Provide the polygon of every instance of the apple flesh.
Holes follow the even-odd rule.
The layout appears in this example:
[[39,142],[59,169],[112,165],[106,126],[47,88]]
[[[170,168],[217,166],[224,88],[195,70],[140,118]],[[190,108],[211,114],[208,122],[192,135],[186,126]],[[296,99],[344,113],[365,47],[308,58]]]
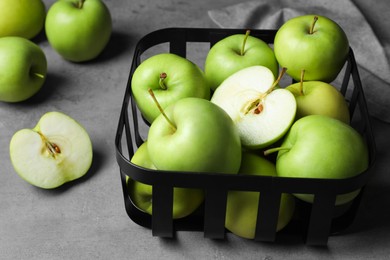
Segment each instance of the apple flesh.
[[281,67],[287,67],[287,73],[298,82],[300,79],[301,70],[305,69],[305,80],[310,81],[319,81],[330,82],[335,79],[344,65],[349,52],[349,41],[343,29],[334,21],[326,17],[317,15],[304,15],[292,18],[283,24],[278,30],[275,36],[274,43],[274,53]]
[[[202,190],[185,188],[174,187],[173,196],[173,219],[183,218],[191,214],[200,206],[204,199],[204,194]],[[153,192],[153,186],[133,180],[129,178],[127,181],[129,195],[136,207],[152,216],[153,208],[152,198]],[[147,141],[140,146],[132,157],[131,162],[134,164],[148,169],[157,170],[150,158],[147,147]]]
[[[226,228],[234,234],[247,239],[254,239],[255,235],[256,225],[258,210],[259,196],[262,196],[260,192],[232,190],[228,192],[225,224]],[[238,175],[251,175],[272,176],[276,176],[276,169],[275,165],[263,157],[251,152],[243,152],[241,165]],[[295,207],[295,201],[292,195],[283,193],[281,197],[276,231],[280,231],[291,221]]]
[[46,189],[50,189],[58,187],[65,183],[79,178],[86,174],[91,165],[93,154],[91,141],[87,132],[79,123],[70,117],[60,112],[48,112],[41,117],[36,126],[32,129],[23,129],[16,132],[11,139],[9,148],[11,161],[16,173],[24,180],[35,186]]
[[[278,176],[287,177],[317,178],[336,179],[350,178],[359,174],[367,169],[369,161],[368,149],[361,135],[353,128],[349,125],[341,121],[327,116],[319,115],[310,115],[297,120],[293,125],[279,148],[272,148],[267,151],[278,150],[276,165]],[[350,201],[356,197],[359,192],[359,190],[345,194],[341,194],[336,197],[336,205],[341,205]],[[299,198],[307,202],[313,202],[313,194],[294,194]]]
[[340,120],[345,123],[350,124],[350,115],[348,105],[343,95],[333,86],[327,83],[318,81],[306,81],[292,84],[286,87],[286,89],[292,92],[296,99],[297,105],[296,120],[305,116],[315,114],[324,115]]
[[212,90],[215,90],[227,77],[244,68],[257,65],[261,65],[267,67],[271,70],[275,77],[277,78],[279,66],[272,48],[266,43],[260,39],[249,35],[249,31],[245,34],[237,34],[229,36],[219,41],[214,45],[211,48],[207,55],[205,62],[205,74]]
[[166,108],[163,113],[155,119],[150,127],[148,135],[148,148],[150,157],[154,165],[160,170],[164,170],[200,172],[229,173],[234,174],[238,172],[241,161],[241,144],[238,132],[233,122],[226,112],[222,109],[208,100],[199,98],[189,97],[177,101]]
[[161,53],[148,58],[139,65],[135,71],[132,78],[132,93],[139,109],[146,120],[151,124],[156,117],[160,115],[160,112],[149,93],[149,89],[152,89],[161,107],[164,109],[169,105],[180,99],[188,97],[194,97],[210,99],[210,88],[205,78],[203,71],[194,63],[187,59],[172,53]]
[[47,62],[45,54],[40,47],[31,41],[21,37],[10,36],[0,38],[0,101],[11,102],[18,102],[23,101],[31,97],[40,90],[45,81],[47,70]]
[[296,102],[292,93],[284,88],[275,88],[280,78],[276,80],[271,70],[263,66],[253,66],[243,69],[231,75],[217,88],[210,100],[225,110],[233,120],[240,134],[242,145],[247,148],[253,149],[257,149],[266,147],[280,139],[288,130],[294,120],[296,111]]

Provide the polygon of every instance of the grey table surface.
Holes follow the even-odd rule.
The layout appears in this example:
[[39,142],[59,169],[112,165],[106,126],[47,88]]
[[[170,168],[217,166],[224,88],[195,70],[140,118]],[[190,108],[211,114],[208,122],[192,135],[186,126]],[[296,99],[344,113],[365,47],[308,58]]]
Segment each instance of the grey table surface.
[[[150,230],[133,223],[125,213],[118,168],[115,156],[114,138],[135,44],[143,35],[160,28],[180,26],[189,27],[216,27],[207,15],[207,11],[236,3],[234,0],[200,1],[168,0],[157,1],[145,0],[105,0],[113,19],[113,35],[106,49],[100,57],[93,61],[79,64],[65,61],[52,50],[43,33],[33,40],[44,50],[48,60],[48,74],[43,89],[28,101],[16,104],[0,103],[0,259],[384,259],[390,255],[390,179],[388,165],[390,158],[390,140],[388,136],[390,125],[372,118],[374,132],[377,143],[377,160],[374,168],[375,174],[368,184],[356,221],[344,234],[330,237],[327,247],[309,247],[299,240],[289,243],[263,243],[242,239],[228,234],[226,241],[216,241],[204,238],[201,232],[178,232],[176,239],[162,239],[152,236]],[[22,128],[32,128],[43,113],[54,110],[64,112],[82,123],[89,133],[94,147],[94,162],[88,174],[79,180],[54,190],[44,190],[31,186],[15,174],[9,158],[9,142],[14,132]],[[365,13],[369,22],[383,35],[385,45],[390,45],[390,34],[388,30],[390,6],[386,0],[376,1],[374,5],[367,1],[355,1]],[[48,8],[55,1],[43,0]]]

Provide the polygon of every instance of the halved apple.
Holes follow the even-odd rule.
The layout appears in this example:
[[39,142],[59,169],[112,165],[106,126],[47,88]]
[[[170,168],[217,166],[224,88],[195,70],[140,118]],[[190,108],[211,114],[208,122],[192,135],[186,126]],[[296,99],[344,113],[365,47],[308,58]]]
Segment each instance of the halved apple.
[[23,129],[16,132],[13,136],[10,142],[10,156],[13,167],[19,176],[26,181],[35,186],[46,189],[50,189],[58,187],[65,183],[79,178],[86,174],[92,163],[93,152],[90,137],[84,128],[76,121],[72,118],[60,112],[48,112],[42,116],[36,126],[32,129]]
[[211,101],[225,110],[234,121],[239,131],[241,139],[242,145],[247,148],[256,149],[265,147],[277,141],[286,133],[293,122],[295,117],[297,105],[294,97],[292,93],[285,89],[276,87],[285,70],[282,70],[282,72],[276,80],[271,70],[263,66],[251,66],[235,73],[223,81],[213,94]]

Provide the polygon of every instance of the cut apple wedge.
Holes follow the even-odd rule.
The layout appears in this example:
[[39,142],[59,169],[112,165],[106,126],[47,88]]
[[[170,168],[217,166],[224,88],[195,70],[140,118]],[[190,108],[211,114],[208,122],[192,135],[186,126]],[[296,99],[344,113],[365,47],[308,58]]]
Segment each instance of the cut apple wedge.
[[241,70],[233,74],[222,82],[213,95],[211,101],[225,110],[233,120],[239,131],[242,144],[245,148],[256,149],[263,148],[277,141],[286,133],[293,122],[295,117],[297,107],[295,99],[292,93],[287,90],[282,88],[278,88],[278,83],[285,70],[284,69],[276,80],[271,70],[263,66],[253,66]]
[[90,137],[84,128],[76,121],[67,115],[60,112],[48,112],[42,116],[36,126],[32,129],[23,129],[16,132],[13,136],[10,142],[10,156],[12,164],[17,174],[26,181],[35,186],[46,189],[51,189],[60,186],[65,183],[79,178],[86,174],[92,163],[93,152]]

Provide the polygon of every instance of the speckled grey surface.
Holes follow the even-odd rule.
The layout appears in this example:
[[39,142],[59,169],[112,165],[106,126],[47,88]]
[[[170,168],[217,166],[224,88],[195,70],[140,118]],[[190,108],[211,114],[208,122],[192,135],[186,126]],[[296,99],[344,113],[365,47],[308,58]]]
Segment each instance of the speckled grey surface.
[[[52,50],[43,34],[34,39],[43,49],[47,57],[49,66],[47,80],[41,92],[28,101],[16,104],[0,103],[0,259],[269,259],[385,259],[390,253],[390,180],[388,168],[390,140],[388,136],[390,126],[375,119],[372,121],[377,143],[378,156],[374,176],[368,186],[356,221],[345,234],[331,237],[326,248],[308,247],[300,240],[283,243],[260,243],[238,238],[229,234],[226,241],[216,241],[204,238],[201,232],[179,232],[176,239],[170,240],[153,237],[150,231],[132,222],[126,214],[123,203],[118,168],[115,158],[114,138],[121,105],[135,44],[139,38],[147,33],[160,28],[177,26],[198,27],[216,27],[207,14],[208,10],[222,8],[237,2],[232,0],[205,1],[165,0],[161,1],[141,0],[105,0],[113,16],[114,33],[106,50],[97,60],[81,64],[71,63],[63,60]],[[94,147],[94,162],[89,173],[79,180],[54,190],[42,190],[27,184],[15,174],[9,159],[8,145],[11,137],[16,130],[34,126],[42,114],[52,110],[65,112],[82,123],[90,134]],[[357,5],[366,12],[366,17],[383,36],[383,44],[388,47],[390,43],[387,15],[390,9],[386,0],[369,3],[359,0]],[[50,6],[55,1],[45,0],[46,6]]]

